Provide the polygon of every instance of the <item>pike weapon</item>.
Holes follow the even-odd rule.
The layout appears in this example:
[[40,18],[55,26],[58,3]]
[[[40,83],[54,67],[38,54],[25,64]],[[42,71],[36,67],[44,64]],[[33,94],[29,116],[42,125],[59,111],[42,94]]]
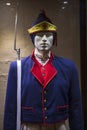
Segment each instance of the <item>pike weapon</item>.
[[[17,11],[16,9],[15,22],[15,27],[14,40],[14,49],[17,53],[18,56],[17,61],[17,113],[16,126],[16,130],[21,130],[21,66],[20,53],[20,48],[17,49],[16,46],[16,40],[17,32],[17,28],[18,18]],[[17,9],[18,7],[18,2],[17,4]]]
[[[17,49],[16,47],[16,43],[17,31],[18,19],[18,15],[16,10],[15,21],[15,27],[14,40],[14,50],[17,52],[18,58],[16,59],[20,60],[20,48]],[[17,6],[18,8],[18,4],[17,2]]]

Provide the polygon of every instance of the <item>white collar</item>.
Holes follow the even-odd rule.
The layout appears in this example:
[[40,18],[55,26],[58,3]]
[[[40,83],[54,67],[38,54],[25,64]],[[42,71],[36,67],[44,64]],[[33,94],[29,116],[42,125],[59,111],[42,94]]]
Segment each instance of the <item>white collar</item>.
[[51,53],[51,51],[49,51],[48,55],[48,59],[44,60],[46,61],[41,60],[41,58],[39,58],[43,56],[42,55],[37,49],[38,48],[35,48],[34,53],[34,55],[36,59],[41,65],[45,65],[49,60]]

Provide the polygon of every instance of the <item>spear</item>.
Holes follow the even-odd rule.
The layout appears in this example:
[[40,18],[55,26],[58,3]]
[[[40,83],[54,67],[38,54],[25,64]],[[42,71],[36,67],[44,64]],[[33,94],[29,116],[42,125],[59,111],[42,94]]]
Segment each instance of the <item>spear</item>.
[[[21,130],[21,66],[20,53],[20,48],[17,49],[16,46],[16,41],[17,33],[17,29],[18,17],[17,10],[16,8],[15,22],[15,27],[14,40],[14,49],[17,53],[18,56],[17,61],[17,113],[16,126],[16,130]],[[18,9],[18,5],[19,5],[17,2],[17,7]]]
[[[17,10],[16,8],[15,22],[15,26],[14,39],[14,49],[17,53],[18,57],[17,59],[20,60],[20,48],[17,49],[16,47],[16,43],[17,31],[18,18]],[[17,8],[18,8],[19,3],[17,3]]]

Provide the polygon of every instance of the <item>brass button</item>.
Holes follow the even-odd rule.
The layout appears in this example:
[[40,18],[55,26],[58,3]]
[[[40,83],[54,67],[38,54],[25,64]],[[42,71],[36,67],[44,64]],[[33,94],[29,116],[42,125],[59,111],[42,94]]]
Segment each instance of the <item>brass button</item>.
[[42,66],[42,70],[45,70],[44,66],[43,68]]
[[47,116],[45,116],[45,119],[47,119]]
[[46,94],[46,90],[45,89],[44,94]]
[[45,75],[43,72],[42,76],[44,77]]
[[47,102],[46,98],[45,100],[44,98],[44,102]]
[[44,110],[46,111],[47,109],[45,106]]

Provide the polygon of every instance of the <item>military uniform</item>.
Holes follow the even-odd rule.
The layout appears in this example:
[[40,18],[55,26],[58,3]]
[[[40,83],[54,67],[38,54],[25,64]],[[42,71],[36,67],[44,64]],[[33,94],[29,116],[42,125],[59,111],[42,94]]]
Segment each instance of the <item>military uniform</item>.
[[[55,56],[50,52],[48,58],[44,64],[41,64],[40,59],[39,61],[37,57],[36,59],[35,50],[30,56],[26,57],[21,60],[22,65],[21,67],[22,71],[21,84],[21,119],[22,129],[25,130],[52,130],[65,130],[65,125],[64,125],[66,120],[69,119],[69,122],[70,130],[83,130],[83,122],[82,111],[81,96],[79,84],[79,79],[77,70],[75,65],[72,60],[70,60],[60,57]],[[16,130],[16,120],[17,114],[16,116],[17,108],[17,62],[12,62],[10,66],[8,78],[8,80],[6,98],[5,106],[4,123],[4,130]],[[55,26],[49,23],[49,21],[46,16],[44,16],[40,14],[40,16],[42,19],[41,24],[39,19],[36,21],[36,25],[29,30],[32,40],[33,41],[34,36],[34,32],[38,30],[39,31],[45,30],[49,31],[54,32],[54,33],[56,37],[56,31]],[[44,18],[45,18],[45,22],[42,22]],[[38,26],[38,22],[40,23]],[[44,28],[42,28],[43,26],[44,24]]]

